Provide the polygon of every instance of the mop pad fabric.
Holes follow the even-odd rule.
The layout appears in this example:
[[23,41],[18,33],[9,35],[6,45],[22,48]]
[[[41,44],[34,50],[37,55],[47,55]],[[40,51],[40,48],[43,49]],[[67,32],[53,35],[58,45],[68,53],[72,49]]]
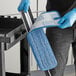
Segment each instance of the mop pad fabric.
[[28,42],[30,45],[32,49],[32,51],[35,57],[37,63],[41,71],[42,69],[43,71],[46,70],[48,70],[56,67],[57,66],[57,62],[52,49],[50,45],[44,32],[42,28],[39,29],[35,30],[34,30],[28,33],[27,36]]
[[31,26],[30,31],[36,30],[40,28],[55,27],[58,27],[59,26],[58,21],[60,20],[60,16],[58,12],[56,11],[53,11],[49,12],[44,12],[40,14],[33,25]]

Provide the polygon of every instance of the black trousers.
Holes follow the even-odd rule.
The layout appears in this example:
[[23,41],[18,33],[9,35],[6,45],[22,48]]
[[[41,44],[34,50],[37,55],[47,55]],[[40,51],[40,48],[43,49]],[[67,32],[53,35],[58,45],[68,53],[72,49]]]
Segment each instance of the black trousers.
[[[50,71],[52,76],[63,76],[64,74],[64,70],[67,62],[69,49],[71,43],[73,48],[74,62],[76,66],[76,28],[72,28],[62,29],[55,27],[53,28],[47,28],[46,33],[47,36],[51,46],[52,46],[53,51],[56,57],[58,63],[57,67],[51,70]],[[49,76],[47,74],[47,70],[45,73],[46,73],[46,76]]]

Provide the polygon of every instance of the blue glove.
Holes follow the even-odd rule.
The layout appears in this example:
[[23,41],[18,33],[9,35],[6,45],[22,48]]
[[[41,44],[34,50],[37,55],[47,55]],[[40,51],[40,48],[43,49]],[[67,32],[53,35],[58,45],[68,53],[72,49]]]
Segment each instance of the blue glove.
[[21,0],[21,1],[18,7],[18,11],[22,11],[27,12],[29,8],[30,4],[30,0]]
[[72,27],[73,23],[74,24],[76,20],[76,8],[75,8],[69,12],[62,17],[59,21],[58,24],[59,22],[59,26],[57,27],[64,29],[65,28]]

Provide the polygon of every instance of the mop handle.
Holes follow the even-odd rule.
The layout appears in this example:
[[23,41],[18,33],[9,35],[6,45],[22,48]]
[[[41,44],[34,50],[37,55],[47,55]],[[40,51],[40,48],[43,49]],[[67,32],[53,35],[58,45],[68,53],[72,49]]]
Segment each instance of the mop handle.
[[[30,30],[29,23],[28,25],[27,18],[27,13],[23,14],[25,13],[22,11],[21,12],[22,18],[24,26],[25,26],[26,32],[29,32]],[[25,17],[25,15],[26,15],[26,16]]]
[[[24,26],[25,26],[26,32],[29,32],[30,30],[31,25],[34,23],[34,19],[30,8],[29,8],[28,12],[24,13],[24,11],[21,11],[22,18]],[[26,15],[26,16],[25,17],[25,15]],[[29,22],[28,23],[28,21],[29,21]]]
[[30,8],[29,7],[29,11],[28,11],[32,22],[34,25],[34,19]]

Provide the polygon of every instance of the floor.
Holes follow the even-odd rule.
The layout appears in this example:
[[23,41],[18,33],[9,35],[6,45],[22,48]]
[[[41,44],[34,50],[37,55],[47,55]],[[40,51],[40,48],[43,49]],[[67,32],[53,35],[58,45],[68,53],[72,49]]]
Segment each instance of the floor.
[[75,76],[75,69],[74,65],[70,65],[72,66],[69,66],[65,69],[64,76]]
[[[75,74],[74,65],[70,65],[72,66],[67,66],[64,73],[64,76],[75,76]],[[41,71],[33,71],[32,73],[31,71],[31,76],[45,76],[45,73]],[[50,76],[51,76],[51,75],[50,74]]]

